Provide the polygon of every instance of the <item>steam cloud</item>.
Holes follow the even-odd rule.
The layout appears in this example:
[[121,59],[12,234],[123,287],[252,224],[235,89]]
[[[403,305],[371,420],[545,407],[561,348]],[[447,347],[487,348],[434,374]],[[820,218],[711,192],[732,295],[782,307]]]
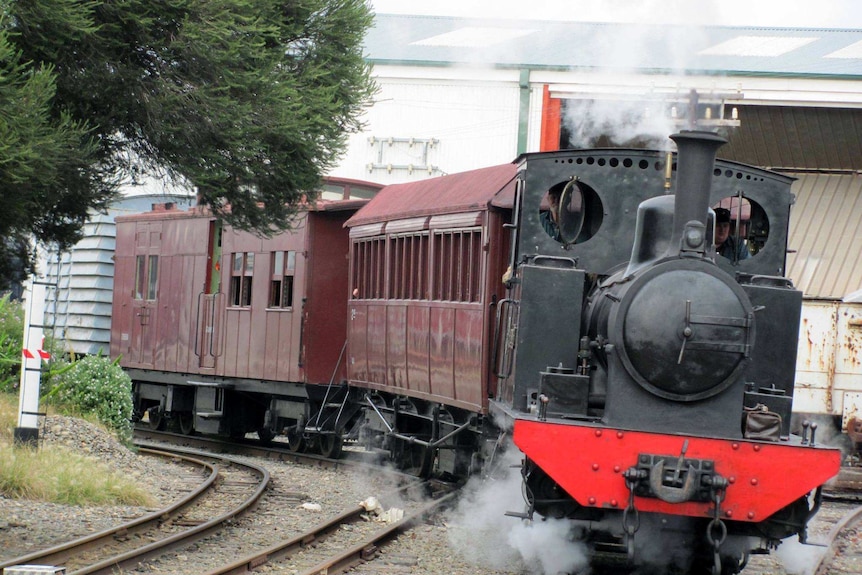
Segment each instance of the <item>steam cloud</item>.
[[448,518],[450,544],[467,560],[477,565],[489,566],[496,569],[517,570],[535,575],[557,575],[561,573],[582,573],[587,569],[589,560],[585,546],[574,540],[570,522],[559,520],[536,521],[531,523],[512,517],[505,516],[506,511],[524,511],[525,503],[521,495],[521,479],[519,467],[519,451],[513,445],[507,449],[502,465],[508,465],[500,477],[481,478],[476,476],[468,482],[463,496]]

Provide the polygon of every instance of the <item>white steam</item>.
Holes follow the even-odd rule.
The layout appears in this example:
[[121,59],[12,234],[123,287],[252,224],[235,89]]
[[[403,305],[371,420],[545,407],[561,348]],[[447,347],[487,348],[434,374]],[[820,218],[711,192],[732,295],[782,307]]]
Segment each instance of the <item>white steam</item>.
[[473,564],[536,575],[556,575],[560,573],[577,573],[585,570],[589,561],[584,545],[573,539],[570,522],[559,520],[529,522],[518,518],[504,515],[508,511],[521,512],[525,510],[519,465],[520,452],[511,445],[507,450],[504,464],[508,465],[499,476],[486,478],[474,477],[467,485],[457,507],[448,516],[450,544],[460,555]]
[[810,545],[805,545],[801,543],[796,539],[786,539],[778,548],[775,554],[782,563],[788,575],[814,575],[815,567],[827,548]]

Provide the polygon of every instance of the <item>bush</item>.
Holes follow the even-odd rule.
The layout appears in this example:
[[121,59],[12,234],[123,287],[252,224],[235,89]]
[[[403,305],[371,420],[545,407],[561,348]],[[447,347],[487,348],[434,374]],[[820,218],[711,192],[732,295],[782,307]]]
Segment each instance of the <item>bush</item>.
[[0,297],[0,391],[9,392],[17,388],[17,384],[20,380],[22,351],[23,344],[24,310],[19,301],[10,301],[9,294]]
[[53,399],[83,413],[94,413],[101,423],[116,432],[121,441],[130,442],[132,434],[131,418],[133,409],[130,377],[115,363],[104,357],[98,356],[88,356],[73,363],[68,369],[53,377],[50,395]]

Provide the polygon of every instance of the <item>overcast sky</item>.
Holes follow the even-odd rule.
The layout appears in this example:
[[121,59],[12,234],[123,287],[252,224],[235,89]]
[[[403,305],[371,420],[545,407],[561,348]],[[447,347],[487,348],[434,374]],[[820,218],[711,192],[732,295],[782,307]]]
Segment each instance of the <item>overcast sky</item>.
[[376,12],[381,13],[498,18],[608,22],[686,23],[742,26],[813,27],[862,29],[862,3],[858,0],[517,0],[370,0]]

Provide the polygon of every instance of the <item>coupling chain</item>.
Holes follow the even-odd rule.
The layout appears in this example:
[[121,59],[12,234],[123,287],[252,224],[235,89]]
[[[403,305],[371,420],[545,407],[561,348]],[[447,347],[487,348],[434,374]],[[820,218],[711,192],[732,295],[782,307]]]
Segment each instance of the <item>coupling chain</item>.
[[636,468],[631,468],[624,473],[626,485],[629,491],[628,506],[624,509],[622,520],[623,529],[626,535],[626,543],[628,559],[633,560],[635,555],[634,540],[634,536],[640,526],[640,521],[638,509],[634,506],[635,488],[639,480],[645,477],[645,472],[637,470]]
[[712,570],[712,575],[721,575],[722,570],[720,552],[720,547],[726,539],[728,533],[726,524],[721,518],[721,503],[723,499],[723,487],[713,484],[712,492],[714,504],[713,517],[707,528],[707,536],[713,547],[714,563]]

